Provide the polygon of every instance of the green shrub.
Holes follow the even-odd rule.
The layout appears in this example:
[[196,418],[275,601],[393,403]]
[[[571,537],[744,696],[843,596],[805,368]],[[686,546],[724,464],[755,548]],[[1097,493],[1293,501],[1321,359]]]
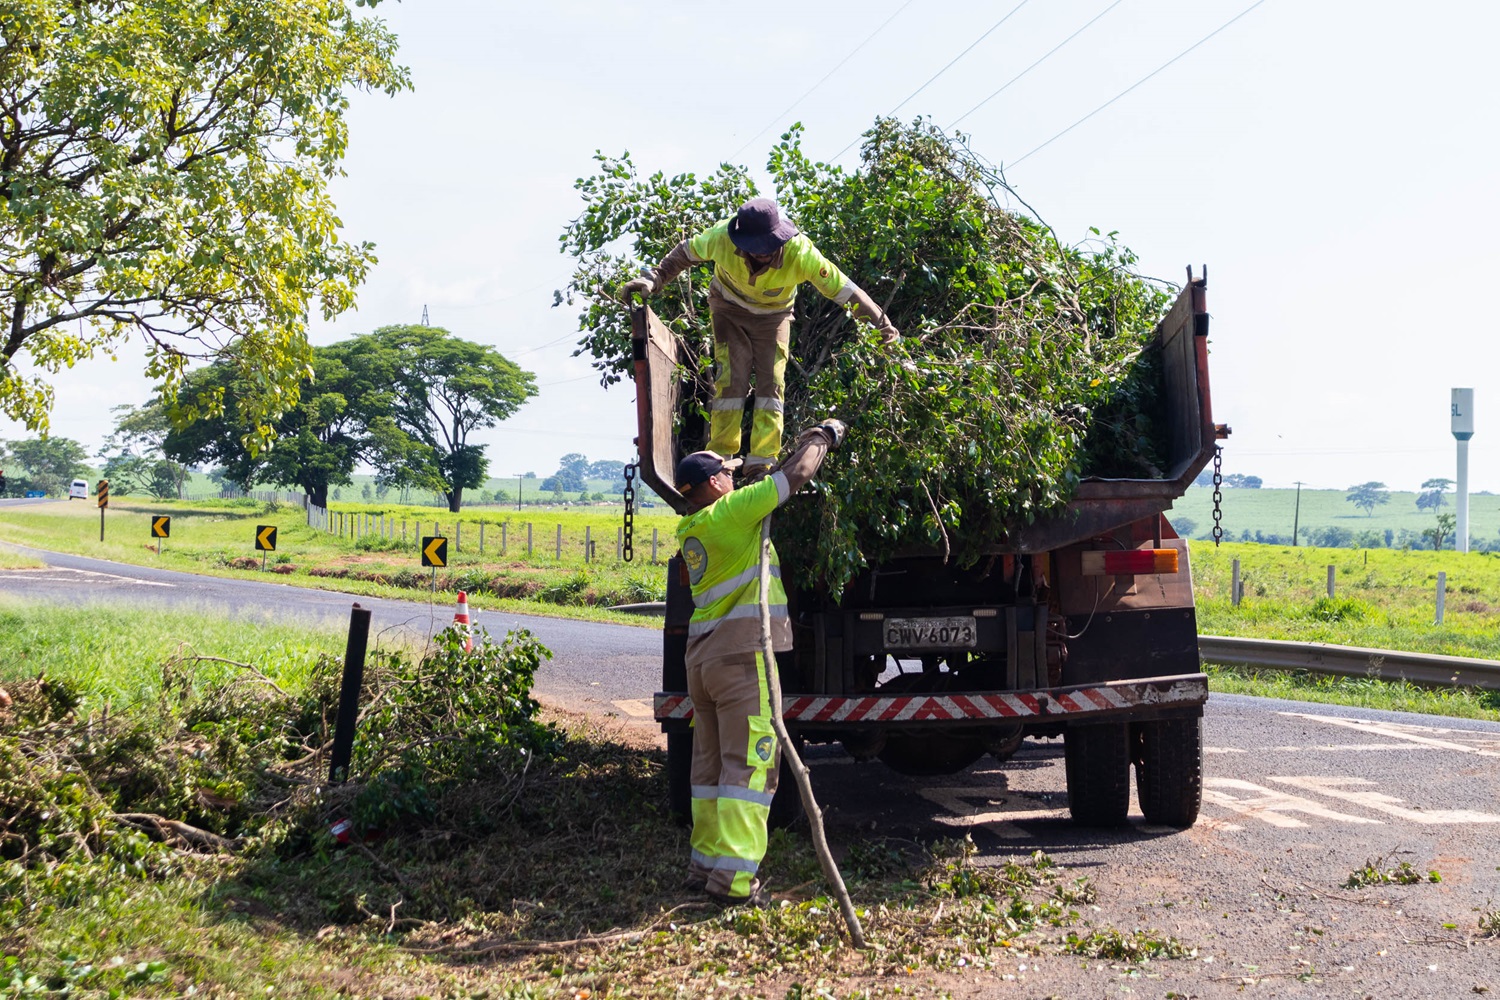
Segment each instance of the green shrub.
[[1373,607],[1365,602],[1351,598],[1322,597],[1315,602],[1306,616],[1312,619],[1325,622],[1354,622],[1366,620],[1374,611]]

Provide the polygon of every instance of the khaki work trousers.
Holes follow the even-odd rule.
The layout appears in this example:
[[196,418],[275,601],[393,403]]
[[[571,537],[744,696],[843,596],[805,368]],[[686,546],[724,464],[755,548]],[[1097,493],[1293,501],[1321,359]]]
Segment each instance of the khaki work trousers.
[[733,898],[748,897],[767,846],[767,822],[778,779],[779,747],[771,719],[770,695],[765,682],[762,654],[747,652],[687,664],[687,683],[693,706],[693,753],[690,772],[692,817],[690,872],[706,875],[708,891]]
[[754,372],[755,391],[748,464],[771,463],[780,455],[784,415],[784,375],[788,357],[792,310],[770,314],[757,314],[713,295],[710,300],[716,367],[716,397],[711,406],[710,422],[711,436],[707,449],[725,456],[740,455],[744,402]]

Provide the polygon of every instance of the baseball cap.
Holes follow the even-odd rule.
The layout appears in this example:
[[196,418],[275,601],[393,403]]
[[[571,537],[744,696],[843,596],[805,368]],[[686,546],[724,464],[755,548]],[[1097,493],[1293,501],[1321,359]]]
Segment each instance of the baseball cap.
[[678,462],[675,469],[674,478],[677,490],[683,493],[706,481],[721,470],[737,468],[743,460],[737,458],[725,458],[712,451],[699,451],[687,455]]

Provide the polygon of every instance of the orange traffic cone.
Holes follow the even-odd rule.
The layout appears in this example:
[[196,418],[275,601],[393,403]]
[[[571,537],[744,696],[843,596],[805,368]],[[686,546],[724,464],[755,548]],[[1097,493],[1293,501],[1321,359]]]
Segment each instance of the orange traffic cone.
[[465,651],[471,651],[473,647],[471,636],[471,622],[466,595],[465,591],[459,591],[457,597],[457,606],[454,621],[455,626],[461,625],[465,636]]

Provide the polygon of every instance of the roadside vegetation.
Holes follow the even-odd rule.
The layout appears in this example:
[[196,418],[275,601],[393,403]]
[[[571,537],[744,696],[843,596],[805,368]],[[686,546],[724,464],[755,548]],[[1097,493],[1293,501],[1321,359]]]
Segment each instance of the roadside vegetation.
[[[662,600],[666,560],[675,550],[675,518],[643,512],[636,517],[633,562],[615,559],[616,532],[622,522],[620,508],[507,510],[502,508],[468,509],[458,518],[432,508],[382,504],[336,505],[332,515],[342,521],[342,535],[309,527],[301,506],[249,500],[149,501],[113,500],[106,512],[105,542],[99,541],[99,514],[92,501],[6,509],[0,513],[0,541],[145,566],[228,577],[262,580],[357,594],[419,600],[437,593],[446,602],[459,589],[491,609],[641,624],[640,618],[604,611],[610,606]],[[420,564],[421,537],[438,533],[448,537],[448,565],[435,573]],[[256,529],[262,524],[278,527],[277,550],[263,555],[254,549]],[[160,554],[150,532],[153,517],[171,516],[170,537],[162,540]],[[651,565],[652,531],[656,529],[658,565]],[[594,558],[585,558],[585,535],[594,539]],[[561,558],[557,554],[558,526],[562,528]],[[530,556],[527,552],[527,525],[531,526]],[[479,554],[482,524],[485,552]]]
[[117,646],[11,667],[15,650],[65,644],[77,636],[57,612],[7,606],[0,636],[6,704],[0,708],[0,995],[263,996],[639,997],[726,994],[869,996],[935,992],[978,972],[1011,972],[1040,956],[1065,955],[1140,968],[1155,960],[1194,958],[1193,947],[1156,930],[1096,925],[1094,887],[1039,852],[980,867],[966,840],[926,844],[842,835],[843,867],[874,949],[857,953],[846,943],[808,840],[796,831],[777,831],[765,867],[778,903],[771,910],[718,909],[682,887],[687,833],[665,815],[664,755],[654,743],[541,711],[529,695],[533,674],[549,654],[524,632],[484,641],[469,653],[451,630],[422,650],[382,649],[371,660],[349,781],[330,785],[327,756],[340,676],[334,635],[282,631],[278,651],[264,652],[258,626],[196,633],[186,620],[147,613],[97,624],[127,633]]

